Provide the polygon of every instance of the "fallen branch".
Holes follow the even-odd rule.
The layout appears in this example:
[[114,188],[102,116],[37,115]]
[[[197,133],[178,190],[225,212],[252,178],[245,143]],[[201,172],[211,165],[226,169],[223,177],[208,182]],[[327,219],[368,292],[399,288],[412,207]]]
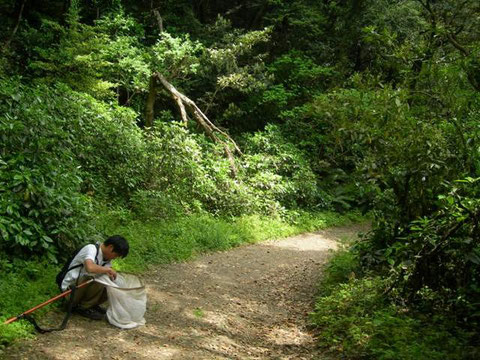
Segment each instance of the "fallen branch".
[[[241,151],[233,139],[226,133],[213,124],[208,118],[192,100],[180,92],[169,82],[168,82],[164,76],[157,72],[153,74],[152,78],[156,78],[171,95],[178,107],[183,121],[186,125],[188,121],[188,116],[187,111],[197,123],[205,132],[212,141],[222,144],[226,155],[229,160],[233,178],[237,177],[238,171],[235,164],[234,157],[230,148],[229,143],[233,145],[235,152],[241,155]],[[216,133],[220,134],[228,140],[226,141],[222,140]]]

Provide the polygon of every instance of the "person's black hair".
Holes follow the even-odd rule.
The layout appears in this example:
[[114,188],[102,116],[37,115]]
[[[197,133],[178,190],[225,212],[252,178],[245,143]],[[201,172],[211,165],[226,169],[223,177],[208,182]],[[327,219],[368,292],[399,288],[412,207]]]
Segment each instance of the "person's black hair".
[[113,252],[117,253],[118,254],[123,258],[127,256],[129,251],[129,245],[126,239],[123,237],[119,235],[113,235],[108,238],[104,243],[105,246],[113,245]]

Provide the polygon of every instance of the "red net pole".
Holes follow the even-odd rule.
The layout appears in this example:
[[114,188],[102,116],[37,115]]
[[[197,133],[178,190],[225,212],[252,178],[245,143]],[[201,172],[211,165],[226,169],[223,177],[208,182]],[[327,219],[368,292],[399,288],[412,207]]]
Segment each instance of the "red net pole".
[[[73,291],[70,289],[38,305],[28,310],[21,314],[11,318],[5,321],[4,324],[9,324],[17,320],[23,316],[27,315],[51,303],[70,294]],[[90,283],[94,281],[94,279],[91,279],[75,287],[77,288],[77,289],[85,286]]]

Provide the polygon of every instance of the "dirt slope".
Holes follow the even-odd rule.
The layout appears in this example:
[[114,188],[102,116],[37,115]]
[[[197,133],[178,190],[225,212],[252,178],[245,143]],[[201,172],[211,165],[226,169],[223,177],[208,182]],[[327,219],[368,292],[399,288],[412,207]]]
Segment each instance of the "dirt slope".
[[[314,339],[308,329],[308,314],[313,308],[314,293],[321,274],[321,269],[332,250],[337,248],[339,238],[356,236],[356,232],[366,230],[361,226],[350,226],[322,231],[254,245],[244,246],[225,252],[206,255],[190,262],[163,266],[143,276],[148,292],[148,305],[145,326],[131,330],[120,330],[103,321],[93,321],[76,316],[72,317],[66,330],[38,336],[37,339],[15,344],[0,356],[6,359],[80,359],[84,360],[123,359],[155,360],[160,359],[322,359],[326,358],[314,347]],[[51,316],[61,319],[58,313]]]

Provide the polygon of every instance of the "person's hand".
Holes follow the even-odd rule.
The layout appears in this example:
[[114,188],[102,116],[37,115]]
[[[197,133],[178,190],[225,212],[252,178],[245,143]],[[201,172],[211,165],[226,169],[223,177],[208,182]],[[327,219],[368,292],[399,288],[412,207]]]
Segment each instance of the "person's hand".
[[116,279],[117,275],[116,271],[110,268],[107,268],[106,273],[110,278],[112,281]]

